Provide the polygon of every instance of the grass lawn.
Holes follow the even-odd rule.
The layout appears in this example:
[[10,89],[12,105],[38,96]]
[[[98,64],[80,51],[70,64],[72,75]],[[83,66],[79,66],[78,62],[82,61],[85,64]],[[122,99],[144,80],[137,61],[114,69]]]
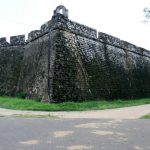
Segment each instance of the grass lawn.
[[145,119],[150,119],[150,114],[148,114],[142,117],[140,118]]
[[123,100],[105,101],[96,101],[78,102],[68,102],[57,104],[53,104],[43,103],[32,100],[23,99],[7,97],[0,97],[0,108],[14,109],[17,110],[32,110],[41,111],[39,110],[46,111],[75,111],[92,110],[100,110],[105,109],[118,108],[130,106],[134,106],[146,104],[150,104],[150,98],[145,99],[127,100]]

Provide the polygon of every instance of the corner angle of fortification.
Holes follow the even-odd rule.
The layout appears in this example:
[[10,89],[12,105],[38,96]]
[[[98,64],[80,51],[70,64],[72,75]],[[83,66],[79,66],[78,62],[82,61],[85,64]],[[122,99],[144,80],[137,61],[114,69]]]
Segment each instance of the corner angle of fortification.
[[142,48],[113,36],[101,32],[97,32],[97,30],[76,22],[74,22],[68,19],[68,11],[64,6],[60,5],[54,11],[52,19],[42,25],[39,30],[31,31],[28,35],[28,40],[25,41],[25,35],[13,36],[10,39],[10,43],[6,42],[6,38],[0,38],[0,95],[5,95],[14,96],[21,92],[25,93],[26,98],[39,99],[45,102],[55,102],[87,100],[94,99],[92,100],[128,98],[139,98],[150,97],[150,52]]

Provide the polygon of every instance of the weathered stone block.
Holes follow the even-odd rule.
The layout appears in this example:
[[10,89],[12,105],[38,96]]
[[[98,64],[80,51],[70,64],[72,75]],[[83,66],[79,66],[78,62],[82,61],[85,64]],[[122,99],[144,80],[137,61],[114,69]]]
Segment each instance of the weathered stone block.
[[102,39],[102,41],[107,43],[110,44],[117,46],[121,47],[119,46],[121,46],[120,39],[107,34],[102,32],[98,32],[98,38],[101,39]]
[[6,40],[6,38],[4,37],[2,38],[0,38],[0,47],[3,46],[1,47],[5,46],[8,46],[9,44]]
[[54,15],[52,19],[53,21],[53,28],[57,28],[62,29],[67,31],[67,30],[73,33],[83,35],[81,36],[86,36],[90,38],[95,38],[96,40],[97,36],[97,30],[86,26],[72,21],[67,19],[68,18],[66,18],[61,14],[57,14],[55,17]]
[[28,41],[30,41],[34,40],[39,37],[40,37],[41,33],[41,30],[33,30],[35,31],[31,31],[28,35]]
[[25,35],[19,35],[17,36],[11,36],[10,39],[10,45],[21,45],[25,43]]
[[49,32],[51,25],[52,21],[51,23],[51,20],[47,22],[41,26],[41,34],[44,34]]

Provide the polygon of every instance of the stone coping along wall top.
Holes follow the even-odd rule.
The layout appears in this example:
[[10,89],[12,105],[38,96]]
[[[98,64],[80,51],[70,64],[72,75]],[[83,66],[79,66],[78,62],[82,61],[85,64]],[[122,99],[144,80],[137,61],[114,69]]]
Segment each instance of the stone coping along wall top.
[[126,50],[131,51],[138,54],[143,55],[150,57],[150,51],[147,50],[143,48],[137,46],[126,41],[120,40],[120,39],[110,35],[102,32],[98,32],[98,39],[99,39],[108,44],[121,48]]
[[12,46],[23,45],[25,44],[25,35],[19,35],[15,36],[11,36],[10,38],[10,42],[9,44],[6,40],[6,37],[4,37],[0,38],[0,47]]
[[1,39],[0,37],[0,47],[7,46],[10,44],[6,41],[6,37],[2,37]]

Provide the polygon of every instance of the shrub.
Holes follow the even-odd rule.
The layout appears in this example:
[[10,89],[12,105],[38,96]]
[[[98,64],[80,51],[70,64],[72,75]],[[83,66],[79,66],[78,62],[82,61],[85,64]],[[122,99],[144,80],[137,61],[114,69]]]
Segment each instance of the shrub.
[[41,102],[41,98],[38,97],[33,100],[36,100],[34,101]]
[[27,94],[23,92],[19,92],[17,95],[18,98],[25,99],[27,95]]

